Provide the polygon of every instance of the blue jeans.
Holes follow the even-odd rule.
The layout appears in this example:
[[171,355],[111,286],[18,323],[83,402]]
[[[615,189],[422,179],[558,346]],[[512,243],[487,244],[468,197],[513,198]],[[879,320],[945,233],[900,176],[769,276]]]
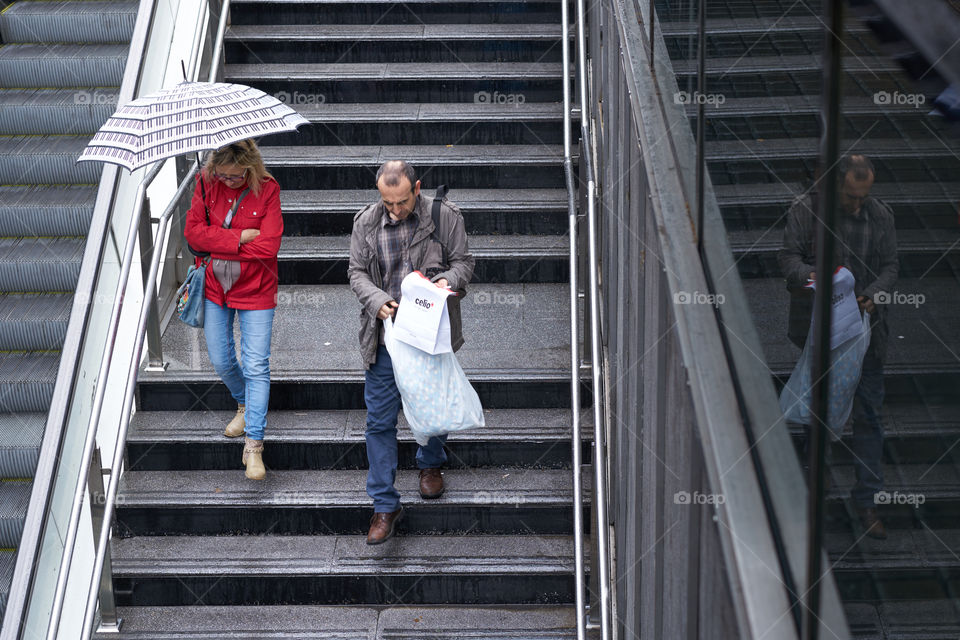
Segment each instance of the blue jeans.
[[[366,438],[368,463],[367,492],[374,502],[374,510],[381,513],[394,511],[400,507],[400,495],[394,486],[398,463],[397,420],[401,404],[401,399],[394,377],[391,359],[385,347],[380,344],[375,361],[366,372],[364,397],[367,409]],[[444,448],[446,435],[430,439],[427,446],[420,446],[416,455],[418,469],[440,468],[448,460]]]
[[[216,372],[238,404],[245,404],[245,434],[252,440],[263,440],[270,389],[270,375],[269,360],[274,309],[260,310],[238,310],[218,305],[205,299],[204,314],[204,332],[209,356]],[[240,317],[242,369],[237,360],[233,329],[235,315]]]
[[869,350],[864,359],[859,385],[856,390],[853,411],[853,430],[852,449],[854,460],[856,483],[851,493],[855,505],[860,508],[876,507],[874,494],[883,489],[882,451],[884,434],[881,419],[881,409],[884,397],[882,360]]

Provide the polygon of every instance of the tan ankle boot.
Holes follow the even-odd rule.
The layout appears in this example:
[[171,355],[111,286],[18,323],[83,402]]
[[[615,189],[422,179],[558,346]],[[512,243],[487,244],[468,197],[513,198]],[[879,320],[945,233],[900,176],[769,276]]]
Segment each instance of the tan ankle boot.
[[242,457],[242,461],[246,468],[245,474],[248,479],[255,480],[263,480],[265,477],[265,469],[262,458],[263,446],[262,440],[253,440],[249,438],[245,438],[245,445]]
[[224,435],[228,437],[238,437],[244,435],[245,431],[245,405],[242,404],[238,405],[237,413],[229,423],[224,431]]

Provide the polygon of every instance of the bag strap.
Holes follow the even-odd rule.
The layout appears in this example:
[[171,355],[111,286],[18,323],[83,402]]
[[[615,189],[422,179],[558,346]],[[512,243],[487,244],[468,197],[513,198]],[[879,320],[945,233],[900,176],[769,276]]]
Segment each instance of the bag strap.
[[[249,193],[250,189],[249,187],[242,192],[234,203],[224,221],[222,227],[225,229],[229,229],[233,218],[241,202],[246,196]],[[209,219],[208,224],[209,226]]]
[[446,245],[438,238],[439,222],[439,218],[442,202],[446,195],[448,190],[446,185],[439,185],[436,190],[433,202],[431,215],[434,226],[434,230],[431,234],[431,238],[440,244],[442,255],[442,262],[445,267],[449,266]]

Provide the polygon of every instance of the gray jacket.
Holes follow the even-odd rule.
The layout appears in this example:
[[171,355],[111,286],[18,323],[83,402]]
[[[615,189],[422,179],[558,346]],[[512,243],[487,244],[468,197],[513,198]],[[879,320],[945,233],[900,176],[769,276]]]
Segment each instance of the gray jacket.
[[[367,368],[375,362],[381,321],[377,319],[378,309],[394,298],[382,289],[383,281],[378,262],[379,254],[377,236],[383,216],[388,214],[380,201],[362,209],[355,216],[352,230],[348,272],[351,288],[361,303],[359,340],[361,355]],[[463,218],[458,207],[444,199],[439,216],[439,228],[436,235],[446,248],[448,265],[442,264],[442,247],[430,237],[435,230],[431,214],[434,199],[421,193],[413,213],[418,217],[418,226],[410,244],[409,257],[414,269],[422,272],[434,282],[444,277],[452,290],[464,289],[472,277],[475,261],[469,251]],[[449,305],[451,329],[451,346],[455,352],[464,343],[461,327],[459,305]]]

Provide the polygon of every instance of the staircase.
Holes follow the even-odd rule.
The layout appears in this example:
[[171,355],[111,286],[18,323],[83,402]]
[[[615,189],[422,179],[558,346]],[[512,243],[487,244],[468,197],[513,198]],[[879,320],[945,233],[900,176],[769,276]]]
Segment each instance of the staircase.
[[[285,234],[280,253],[280,287],[272,347],[271,406],[265,440],[266,481],[256,483],[243,478],[240,444],[220,435],[235,407],[208,360],[202,334],[174,321],[162,335],[166,373],[142,372],[114,527],[113,580],[124,624],[120,637],[475,638],[546,639],[575,637],[567,244],[562,152],[560,5],[556,0],[504,1],[415,0],[404,4],[323,0],[297,2],[233,0],[225,45],[225,80],[254,86],[287,102],[310,120],[312,126],[262,140],[263,159],[282,187]],[[357,342],[360,308],[345,279],[352,215],[377,197],[373,175],[383,160],[405,158],[417,168],[426,192],[443,183],[463,212],[477,269],[463,304],[465,344],[458,357],[485,405],[487,428],[451,436],[443,499],[422,501],[416,490],[415,443],[402,420],[398,484],[406,510],[396,538],[379,547],[364,544],[372,507],[365,491],[363,376]]]
[[[960,330],[957,299],[960,262],[957,204],[960,199],[960,143],[941,118],[927,114],[941,88],[931,76],[920,81],[908,75],[900,61],[914,58],[902,50],[896,57],[876,40],[867,25],[872,21],[869,7],[847,20],[842,143],[872,157],[878,171],[873,193],[888,203],[895,211],[901,268],[897,291],[926,297],[921,306],[892,305],[889,315],[890,342],[885,370],[885,481],[892,503],[878,506],[891,536],[885,542],[866,538],[847,498],[854,481],[849,434],[833,450],[832,489],[828,496],[825,543],[855,637],[889,640],[911,638],[955,638],[960,636],[960,556],[960,464],[955,445],[960,437]],[[707,102],[706,151],[708,167],[762,341],[767,363],[779,387],[786,381],[800,352],[786,339],[788,296],[776,263],[786,211],[795,196],[810,187],[817,159],[822,63],[822,3],[787,0],[728,0],[707,3],[707,94],[724,96]],[[657,10],[681,90],[696,90],[696,3],[689,0],[657,0]],[[927,95],[926,107],[879,103],[873,97],[880,92]],[[905,500],[922,498],[923,504],[895,503],[897,494]],[[686,107],[694,125],[696,106]]]
[[53,2],[26,0],[6,4],[0,16],[0,256],[0,498],[0,612],[5,607],[17,548],[20,540],[59,361],[100,174],[100,164],[73,164],[90,138],[114,110],[138,6],[136,1],[69,1]]

